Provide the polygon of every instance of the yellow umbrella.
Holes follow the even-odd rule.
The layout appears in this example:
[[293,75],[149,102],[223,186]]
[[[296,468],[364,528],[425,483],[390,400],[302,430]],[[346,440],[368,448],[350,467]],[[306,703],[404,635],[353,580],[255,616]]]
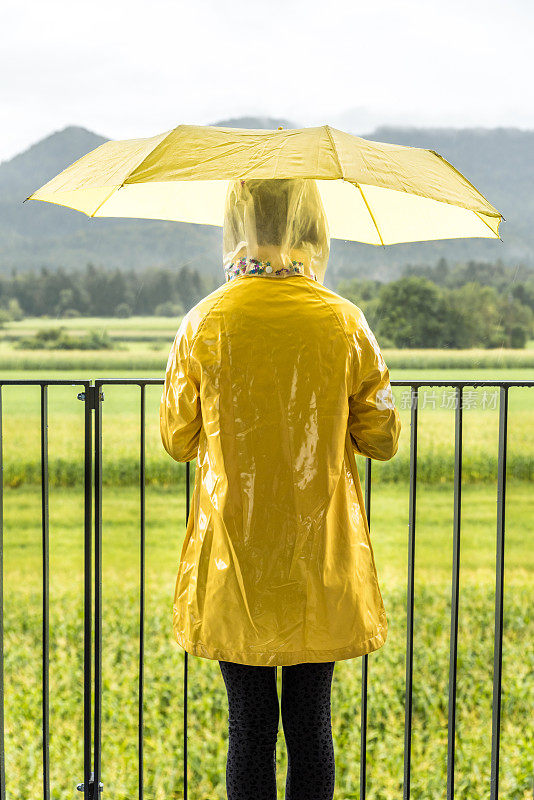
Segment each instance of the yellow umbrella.
[[93,217],[129,217],[179,221],[222,226],[228,183],[237,179],[307,178],[316,180],[327,217],[331,237],[377,245],[438,239],[471,237],[500,238],[498,230],[502,216],[466,178],[439,154],[431,150],[370,141],[328,126],[282,130],[239,129],[209,126],[181,125],[170,131],[148,138],[106,142],[79,159],[27,198],[70,207]]

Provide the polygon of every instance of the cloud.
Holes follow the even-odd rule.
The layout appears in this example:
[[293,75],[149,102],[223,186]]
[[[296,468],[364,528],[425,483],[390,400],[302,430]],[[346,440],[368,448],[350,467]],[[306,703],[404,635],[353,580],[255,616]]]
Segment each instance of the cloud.
[[81,125],[113,138],[153,135],[183,122],[208,123],[220,118],[248,114],[282,116],[306,122],[338,115],[359,105],[374,115],[396,115],[408,119],[474,124],[534,125],[534,107],[523,100],[530,97],[532,6],[527,0],[511,0],[504,6],[492,0],[448,0],[375,0],[374,4],[333,0],[326,5],[318,0],[273,0],[269,2],[200,0],[195,2],[96,0],[89,5],[60,0],[4,0],[0,53],[0,73],[4,76],[0,92],[0,160],[11,156],[43,136],[68,124]]

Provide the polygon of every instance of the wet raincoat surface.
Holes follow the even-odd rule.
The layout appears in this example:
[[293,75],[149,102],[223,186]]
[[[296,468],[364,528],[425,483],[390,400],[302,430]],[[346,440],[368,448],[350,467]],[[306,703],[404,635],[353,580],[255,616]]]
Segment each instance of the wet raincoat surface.
[[391,391],[388,371],[377,342],[360,308],[322,285],[329,249],[328,227],[315,181],[287,179],[279,181],[237,181],[228,189],[223,234],[225,283],[194,306],[183,318],[169,354],[160,408],[161,439],[167,452],[177,461],[197,460],[192,500],[176,579],[173,608],[173,637],[187,652],[205,658],[267,666],[349,659],[376,650],[387,640],[387,620],[378,581],[354,454],[387,461],[397,452],[400,422]]

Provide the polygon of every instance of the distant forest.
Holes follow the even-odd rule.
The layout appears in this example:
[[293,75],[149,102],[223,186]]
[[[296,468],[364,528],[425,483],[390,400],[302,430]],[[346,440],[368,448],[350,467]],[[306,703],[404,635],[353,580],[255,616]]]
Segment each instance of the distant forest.
[[114,269],[110,270],[88,264],[84,271],[77,273],[67,272],[63,269],[52,270],[44,267],[39,271],[18,273],[13,270],[10,277],[0,276],[0,306],[5,318],[20,319],[29,316],[49,316],[55,318],[65,318],[77,316],[105,317],[156,316],[180,316],[216,287],[215,283],[195,270],[185,266],[179,269],[164,268],[139,271]]
[[[411,348],[439,348],[500,347],[523,348],[534,335],[534,273],[522,267],[510,268],[502,264],[472,261],[452,265],[443,257],[434,265],[406,265],[399,279],[386,282],[371,279],[355,278],[340,281],[334,290],[361,308],[382,347]],[[75,273],[44,268],[37,272],[12,272],[10,277],[0,275],[0,323],[36,316],[55,318],[80,317],[181,316],[221,283],[214,278],[208,278],[190,267],[150,269],[142,271],[108,270],[88,264],[84,271]]]

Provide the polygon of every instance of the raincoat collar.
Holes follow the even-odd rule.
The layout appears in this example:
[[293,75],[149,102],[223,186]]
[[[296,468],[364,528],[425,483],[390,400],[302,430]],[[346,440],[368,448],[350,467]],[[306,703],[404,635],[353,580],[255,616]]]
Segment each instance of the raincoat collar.
[[316,280],[315,274],[309,272],[302,261],[293,260],[289,266],[276,267],[271,265],[270,261],[257,259],[252,257],[243,257],[238,260],[232,262],[224,267],[226,282],[243,275],[253,275],[278,278],[296,275],[305,275]]

